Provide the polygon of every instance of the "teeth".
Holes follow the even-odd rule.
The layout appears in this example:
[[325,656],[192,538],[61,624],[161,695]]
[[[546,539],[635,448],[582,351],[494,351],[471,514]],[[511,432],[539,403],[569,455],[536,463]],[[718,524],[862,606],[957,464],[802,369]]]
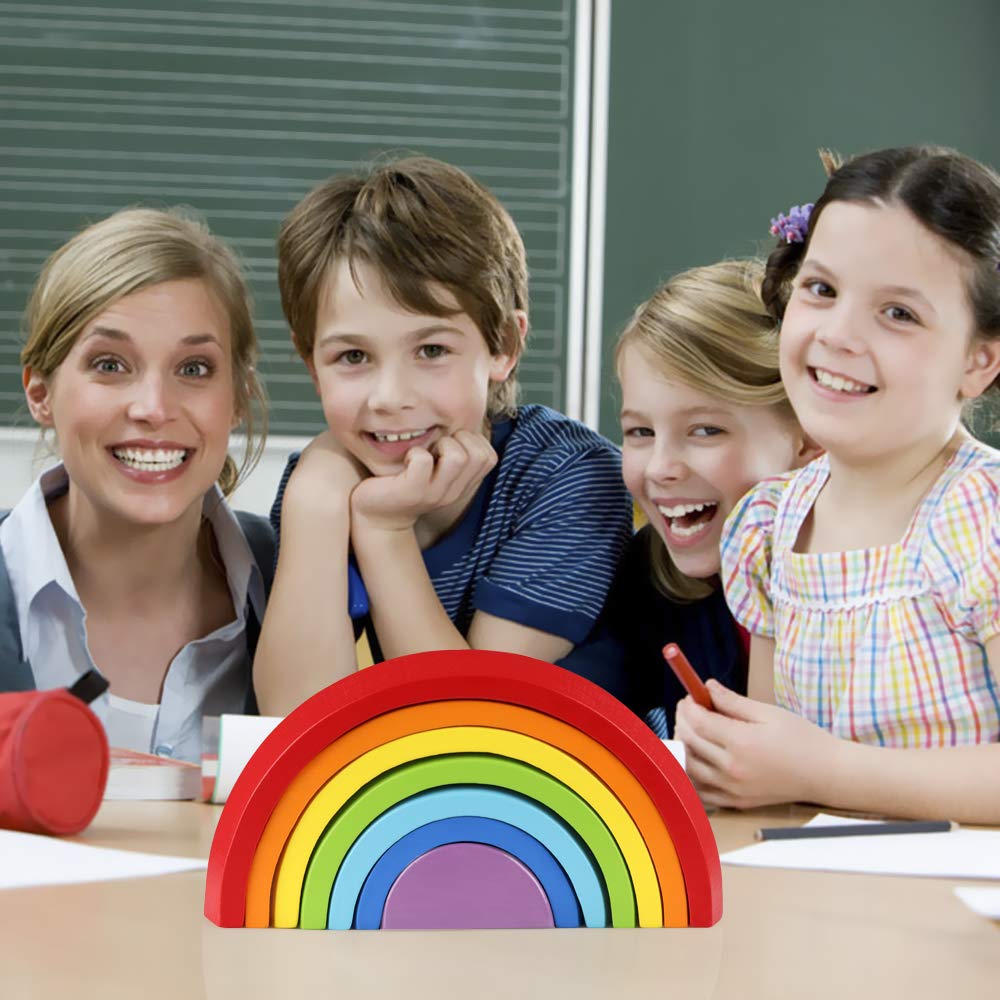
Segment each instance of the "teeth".
[[390,433],[372,432],[377,441],[384,442],[408,441],[419,437],[426,433],[427,429],[415,431],[398,433]]
[[113,450],[114,457],[127,466],[142,471],[168,471],[181,465],[187,455],[187,451],[183,449],[152,449],[118,448]]
[[679,537],[691,537],[701,532],[707,528],[709,522],[700,522],[689,527],[685,527],[675,523],[670,525],[670,532]]
[[658,509],[663,516],[670,518],[675,518],[703,510],[707,508],[714,508],[718,504],[714,502],[701,502],[692,504],[683,504],[672,507],[662,506],[658,506]]
[[869,388],[868,386],[854,381],[828,372],[817,367],[815,370],[817,382],[826,387],[839,391],[859,393],[866,393]]

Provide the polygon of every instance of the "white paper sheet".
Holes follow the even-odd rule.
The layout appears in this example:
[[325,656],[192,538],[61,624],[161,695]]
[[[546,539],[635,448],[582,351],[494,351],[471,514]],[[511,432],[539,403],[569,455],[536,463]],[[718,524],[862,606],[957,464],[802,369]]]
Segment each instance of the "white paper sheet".
[[[944,833],[838,837],[825,839],[781,840],[766,841],[721,855],[722,863],[749,866],[896,875],[981,879],[1000,879],[1000,830],[960,829]],[[808,825],[854,823],[863,821],[819,813]]]
[[1000,889],[991,888],[959,887],[954,890],[957,896],[971,909],[979,915],[995,920],[1000,920]]
[[98,848],[52,837],[11,831],[0,831],[0,889],[152,876],[207,868],[206,860]]

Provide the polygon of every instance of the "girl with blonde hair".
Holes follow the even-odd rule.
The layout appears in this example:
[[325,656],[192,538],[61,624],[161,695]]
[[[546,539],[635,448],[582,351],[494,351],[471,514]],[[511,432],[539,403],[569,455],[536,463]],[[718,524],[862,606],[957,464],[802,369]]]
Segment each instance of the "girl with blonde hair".
[[678,643],[702,678],[715,677],[736,690],[746,690],[748,637],[730,615],[719,581],[721,527],[729,511],[756,481],[804,463],[813,454],[793,415],[779,377],[777,329],[758,297],[764,268],[755,260],[732,260],[690,270],[671,278],[640,306],[622,334],[616,349],[616,367],[622,391],[623,476],[648,524],[634,536],[618,573],[609,608],[616,633],[626,647],[633,706],[662,736],[667,736],[684,689],[665,666],[661,651],[666,642]]

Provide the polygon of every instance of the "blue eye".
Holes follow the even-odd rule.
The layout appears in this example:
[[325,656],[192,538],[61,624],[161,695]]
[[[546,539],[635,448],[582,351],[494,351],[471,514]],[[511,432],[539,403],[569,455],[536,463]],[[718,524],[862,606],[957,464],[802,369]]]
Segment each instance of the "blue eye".
[[94,359],[91,363],[91,367],[100,374],[107,375],[117,374],[125,370],[125,366],[119,359],[112,356],[102,356]]
[[214,366],[202,359],[193,359],[183,363],[180,367],[180,372],[182,376],[190,378],[205,378],[212,374],[214,370]]
[[711,425],[701,425],[691,429],[692,436],[697,436],[712,437],[725,434],[727,432],[722,428]]

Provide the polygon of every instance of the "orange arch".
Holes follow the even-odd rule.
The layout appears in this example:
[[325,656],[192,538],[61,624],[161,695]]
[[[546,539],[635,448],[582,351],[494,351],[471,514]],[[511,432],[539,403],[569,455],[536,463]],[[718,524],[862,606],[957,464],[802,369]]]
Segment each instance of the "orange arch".
[[296,822],[308,803],[330,777],[360,755],[388,741],[418,732],[458,725],[481,726],[504,729],[534,737],[568,753],[595,773],[619,800],[636,823],[650,853],[661,891],[664,927],[688,926],[688,910],[686,890],[677,853],[660,812],[635,776],[615,755],[580,729],[537,711],[505,703],[469,700],[445,700],[401,708],[376,717],[352,729],[318,754],[290,781],[269,818],[252,859],[247,887],[245,926],[266,928],[270,922],[274,875],[281,853]]

